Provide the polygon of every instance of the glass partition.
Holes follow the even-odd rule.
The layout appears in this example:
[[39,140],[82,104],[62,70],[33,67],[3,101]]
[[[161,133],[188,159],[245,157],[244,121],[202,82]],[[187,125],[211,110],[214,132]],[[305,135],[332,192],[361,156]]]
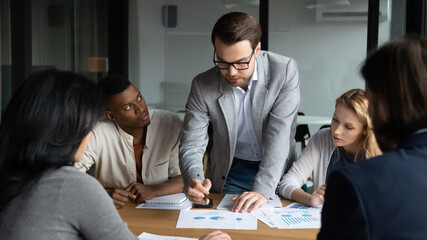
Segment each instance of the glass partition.
[[[308,116],[332,117],[336,98],[346,91],[353,88],[364,88],[364,83],[359,73],[359,68],[366,55],[367,43],[367,28],[368,0],[329,1],[325,0],[308,1],[294,0],[269,0],[269,50],[295,59],[299,67],[301,99],[300,112],[304,112]],[[386,0],[381,0],[380,15],[380,23],[381,34],[380,39],[388,39],[390,24],[390,2]],[[321,127],[320,123],[309,125],[311,133],[315,132]]]
[[213,48],[210,37],[212,29],[215,23],[223,14],[233,11],[240,11],[249,13],[258,19],[259,11],[259,0],[212,0],[208,1],[190,0],[161,1],[143,0],[130,0],[130,31],[129,42],[130,65],[130,78],[141,91],[149,107],[165,109],[175,112],[180,112],[184,111],[192,80],[197,74],[205,71],[214,66],[212,60]]
[[108,0],[66,0],[62,1],[42,0],[32,0],[32,64],[34,70],[42,69],[48,67],[55,67],[62,70],[67,70],[83,74],[94,80],[97,80],[108,72]]

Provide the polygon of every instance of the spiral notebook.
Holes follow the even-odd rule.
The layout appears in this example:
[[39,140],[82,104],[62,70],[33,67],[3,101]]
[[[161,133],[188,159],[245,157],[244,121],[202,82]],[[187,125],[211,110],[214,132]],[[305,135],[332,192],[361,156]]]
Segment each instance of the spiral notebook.
[[169,209],[174,210],[189,209],[192,207],[192,203],[189,200],[184,193],[176,193],[178,194],[174,194],[157,197],[149,200],[146,200],[145,203],[142,203],[135,208],[138,208],[159,209]]

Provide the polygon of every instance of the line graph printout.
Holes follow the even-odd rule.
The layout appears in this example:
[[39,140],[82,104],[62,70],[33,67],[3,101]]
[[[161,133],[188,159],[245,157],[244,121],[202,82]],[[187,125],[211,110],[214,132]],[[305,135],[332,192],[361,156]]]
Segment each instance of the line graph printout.
[[234,229],[257,230],[257,219],[248,213],[237,213],[231,212],[227,210],[181,210],[177,223],[176,228],[196,228],[219,229]]
[[279,209],[263,209],[263,211],[274,223],[279,229],[287,229],[308,228],[320,228],[321,224],[321,220],[320,211],[315,211],[304,209],[290,209],[283,208]]

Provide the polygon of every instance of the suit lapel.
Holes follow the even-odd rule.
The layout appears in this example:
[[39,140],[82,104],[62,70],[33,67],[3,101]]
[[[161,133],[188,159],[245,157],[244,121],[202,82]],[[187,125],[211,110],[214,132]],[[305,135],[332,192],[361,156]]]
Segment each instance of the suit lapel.
[[252,100],[251,98],[252,106],[252,119],[254,128],[257,138],[259,146],[262,148],[262,128],[264,116],[263,117],[265,103],[267,98],[268,92],[265,86],[267,77],[265,74],[264,67],[265,64],[262,57],[261,58],[260,53],[256,58],[258,66],[257,71],[258,69],[258,79],[257,84],[253,91],[253,94],[251,94]]
[[233,92],[231,88],[225,79],[224,79],[221,74],[220,79],[220,91],[222,95],[218,100],[218,102],[223,114],[227,128],[230,144],[230,152],[231,156],[234,156],[237,134],[237,128],[235,104],[234,96]]

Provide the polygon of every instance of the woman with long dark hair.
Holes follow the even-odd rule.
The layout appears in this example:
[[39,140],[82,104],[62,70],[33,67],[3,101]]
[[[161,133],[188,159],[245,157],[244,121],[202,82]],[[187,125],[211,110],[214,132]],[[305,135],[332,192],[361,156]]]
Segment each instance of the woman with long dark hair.
[[[98,239],[138,239],[129,230],[118,214],[111,199],[101,185],[92,177],[77,170],[73,165],[81,159],[91,135],[91,131],[100,116],[102,108],[102,100],[94,83],[82,76],[73,73],[54,70],[45,70],[31,75],[23,84],[12,98],[1,121],[0,134],[0,239]],[[206,235],[204,239],[230,238],[224,233],[218,231]]]
[[0,233],[1,239],[129,239],[135,239],[118,214],[105,191],[94,178],[78,172],[73,166],[75,161],[80,161],[90,136],[90,131],[96,123],[102,108],[102,103],[95,84],[84,77],[73,73],[54,70],[45,70],[31,75],[13,96],[3,116],[0,128]]

